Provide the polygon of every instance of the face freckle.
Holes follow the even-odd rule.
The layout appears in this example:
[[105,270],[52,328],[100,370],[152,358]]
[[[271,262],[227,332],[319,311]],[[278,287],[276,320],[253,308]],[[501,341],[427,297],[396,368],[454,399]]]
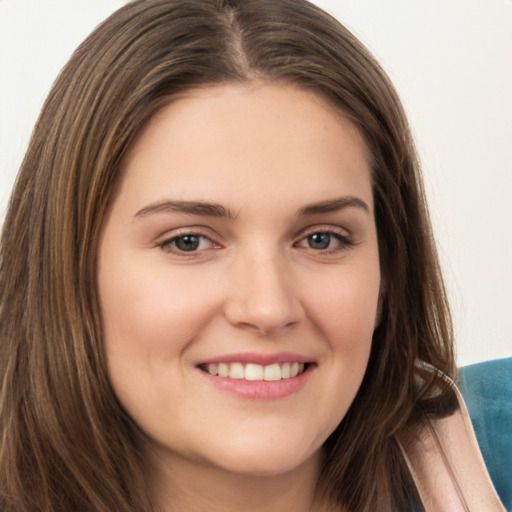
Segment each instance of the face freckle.
[[227,471],[259,475],[284,473],[306,465],[318,455],[321,445],[343,418],[359,387],[367,365],[376,317],[381,282],[370,173],[364,142],[356,129],[319,96],[288,86],[223,86],[191,92],[160,110],[141,131],[123,163],[123,175],[104,226],[99,249],[98,284],[109,373],[115,393],[131,417],[150,438],[161,459],[177,466],[191,460]]

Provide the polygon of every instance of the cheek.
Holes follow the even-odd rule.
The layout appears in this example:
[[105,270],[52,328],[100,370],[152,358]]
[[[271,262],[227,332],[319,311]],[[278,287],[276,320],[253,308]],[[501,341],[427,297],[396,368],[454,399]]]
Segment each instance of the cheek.
[[213,288],[205,287],[200,276],[192,277],[180,272],[171,275],[167,268],[149,270],[144,266],[131,265],[127,266],[117,265],[113,271],[100,277],[100,294],[107,348],[118,345],[126,351],[148,351],[173,352],[192,338],[211,317],[217,308]]
[[184,354],[189,346],[199,335],[204,325],[208,323],[217,310],[215,294],[211,287],[200,288],[201,283],[190,278],[183,279],[178,275],[170,275],[169,269],[153,266],[150,273],[145,264],[141,273],[135,266],[121,265],[118,260],[118,266],[105,267],[113,270],[100,276],[100,305],[102,310],[105,347],[109,376],[115,393],[132,418],[145,430],[151,431],[151,421],[164,426],[167,422],[165,415],[169,405],[169,388],[174,389],[179,396],[184,396],[186,389],[182,388],[184,371]]
[[328,292],[318,296],[315,301],[318,305],[314,315],[317,326],[322,332],[324,340],[329,344],[331,358],[330,373],[330,386],[332,390],[325,399],[326,415],[330,418],[328,436],[342,420],[356,395],[365,374],[370,354],[377,312],[379,295],[379,276],[369,274],[363,275],[354,273],[342,280],[343,285],[329,288]]
[[307,305],[310,317],[316,326],[330,343],[334,351],[360,352],[366,354],[369,350],[377,316],[380,284],[380,275],[376,266],[364,271],[351,267],[344,268],[342,274],[326,280],[322,283],[317,281],[317,287],[309,289]]
[[[104,266],[110,270],[99,274],[100,307],[102,312],[105,347],[110,379],[119,400],[139,425],[144,426],[149,418],[156,423],[165,424],[169,387],[178,390],[176,394],[183,396],[183,381],[184,353],[189,345],[193,343],[218,309],[218,291],[212,287],[202,285],[203,278],[196,279],[179,272],[171,273],[168,266],[152,266],[150,271],[147,265],[129,265],[117,260],[116,265]],[[153,412],[148,417],[147,408]]]

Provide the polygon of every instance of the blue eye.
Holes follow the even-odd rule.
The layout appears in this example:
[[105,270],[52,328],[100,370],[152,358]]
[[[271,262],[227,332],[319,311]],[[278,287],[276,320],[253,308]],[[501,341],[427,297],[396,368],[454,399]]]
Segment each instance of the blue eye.
[[200,237],[196,235],[183,235],[172,240],[176,248],[182,251],[188,252],[198,250],[200,243]]
[[187,233],[182,235],[176,236],[159,243],[159,247],[165,251],[178,254],[183,253],[192,253],[208,249],[216,245],[206,236],[192,233]]
[[315,232],[312,232],[303,238],[298,242],[297,246],[303,248],[312,249],[315,251],[321,251],[325,253],[335,253],[343,251],[353,244],[353,243],[349,237],[333,231],[319,231]]
[[308,236],[307,239],[308,246],[313,249],[322,250],[329,248],[331,241],[331,235],[328,233],[315,233]]

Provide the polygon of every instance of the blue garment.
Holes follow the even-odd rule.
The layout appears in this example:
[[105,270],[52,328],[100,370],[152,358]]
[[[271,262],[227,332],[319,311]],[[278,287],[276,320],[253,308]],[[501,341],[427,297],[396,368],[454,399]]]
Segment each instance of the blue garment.
[[492,481],[503,504],[507,510],[512,510],[512,358],[508,358],[480,363],[461,368],[458,386],[464,398],[483,457]]

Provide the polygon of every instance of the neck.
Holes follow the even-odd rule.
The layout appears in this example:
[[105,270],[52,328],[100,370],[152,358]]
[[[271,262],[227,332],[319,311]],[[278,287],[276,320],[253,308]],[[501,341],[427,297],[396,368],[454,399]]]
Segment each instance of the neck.
[[153,459],[149,465],[148,475],[150,488],[159,512],[177,512],[185,510],[189,512],[221,512],[242,510],[246,512],[281,512],[285,510],[294,510],[294,512],[331,512],[338,509],[330,507],[314,498],[320,462],[320,454],[316,454],[298,467],[284,474],[259,476],[258,475],[233,473],[218,467],[173,456],[171,463],[160,456]]

